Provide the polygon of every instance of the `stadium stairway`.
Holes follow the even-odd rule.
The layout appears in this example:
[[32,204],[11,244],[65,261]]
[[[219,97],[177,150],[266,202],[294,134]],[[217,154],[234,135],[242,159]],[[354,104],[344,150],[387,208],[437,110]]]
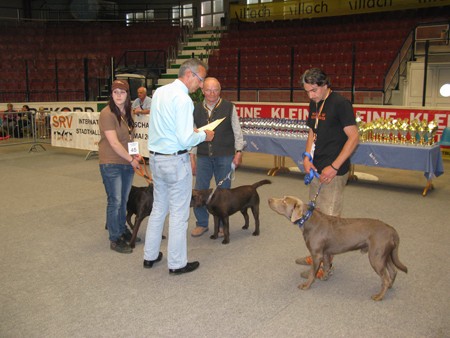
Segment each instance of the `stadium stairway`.
[[220,38],[222,33],[225,28],[223,27],[203,27],[195,31],[191,37],[189,37],[187,42],[180,51],[179,51],[175,61],[167,69],[166,73],[162,74],[157,84],[157,87],[173,82],[178,76],[178,71],[182,63],[188,59],[193,57],[201,59],[207,63],[208,63],[208,58],[210,54],[219,44]]

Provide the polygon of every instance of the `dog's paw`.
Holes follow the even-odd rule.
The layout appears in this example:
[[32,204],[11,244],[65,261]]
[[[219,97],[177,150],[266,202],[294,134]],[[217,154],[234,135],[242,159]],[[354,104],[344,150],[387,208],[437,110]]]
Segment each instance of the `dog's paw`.
[[248,229],[249,225],[245,225],[241,228],[245,230]]
[[376,301],[380,301],[383,300],[383,296],[380,295],[380,294],[376,294],[371,296],[372,300]]
[[211,239],[215,240],[216,239],[219,237],[216,235],[211,235],[210,238]]
[[327,281],[329,279],[329,275],[325,273],[321,276],[319,277],[317,277],[317,278],[322,281]]
[[222,242],[222,244],[229,244],[229,240],[228,239],[224,239]]
[[259,234],[259,231],[256,231],[251,234],[254,236],[259,236],[260,232]]
[[308,290],[310,287],[310,283],[306,282],[304,283],[303,283],[299,285],[298,286],[299,289],[304,290]]

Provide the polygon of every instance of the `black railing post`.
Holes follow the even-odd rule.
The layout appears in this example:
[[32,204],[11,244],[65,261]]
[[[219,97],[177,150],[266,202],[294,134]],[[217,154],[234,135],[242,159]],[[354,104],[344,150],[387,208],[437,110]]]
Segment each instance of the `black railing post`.
[[351,86],[351,102],[353,105],[354,101],[354,97],[355,83],[355,73],[356,55],[356,48],[355,43],[353,43],[352,48],[352,67]]
[[59,87],[58,70],[58,62],[56,58],[55,59],[55,77],[56,97],[56,101],[59,101]]
[[241,82],[241,51],[239,47],[237,58],[238,56],[237,63],[237,101],[240,101]]
[[293,101],[294,89],[294,74],[295,76],[294,69],[294,55],[295,55],[294,51],[294,47],[291,47],[291,58],[290,77],[290,102],[295,102]]
[[25,60],[25,68],[26,86],[26,102],[30,102],[30,92],[29,77],[29,73],[28,62],[29,61]]
[[84,99],[85,101],[89,101],[89,78],[88,63],[88,59],[86,58],[83,59],[84,67]]
[[424,107],[426,103],[426,97],[427,79],[428,60],[429,44],[429,40],[426,40],[425,47],[425,55],[424,68],[423,87],[423,91],[422,106]]

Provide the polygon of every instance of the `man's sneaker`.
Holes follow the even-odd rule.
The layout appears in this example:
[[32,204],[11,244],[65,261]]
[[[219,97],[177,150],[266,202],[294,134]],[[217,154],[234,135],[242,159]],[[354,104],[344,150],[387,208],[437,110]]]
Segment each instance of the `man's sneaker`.
[[[331,276],[333,273],[334,268],[332,264],[328,272],[328,275],[324,278],[325,273],[324,272],[322,264],[316,274],[316,278],[317,278],[321,280],[327,280],[329,276]],[[310,269],[304,271],[300,274],[302,278],[307,279],[309,278]]]
[[121,238],[114,242],[115,241],[111,241],[110,244],[110,248],[115,251],[119,253],[132,253],[132,250],[130,246]]
[[[124,233],[123,233],[121,237],[124,241],[129,242],[131,241],[132,235],[132,234],[128,228],[127,228]],[[141,240],[141,238],[137,237],[136,238],[135,242],[140,242]]]
[[303,265],[312,265],[312,257],[310,256],[305,256],[307,257],[297,258],[295,261],[296,264]]
[[206,227],[196,226],[191,232],[191,236],[194,237],[199,237],[203,235],[204,233],[208,231],[208,227]]

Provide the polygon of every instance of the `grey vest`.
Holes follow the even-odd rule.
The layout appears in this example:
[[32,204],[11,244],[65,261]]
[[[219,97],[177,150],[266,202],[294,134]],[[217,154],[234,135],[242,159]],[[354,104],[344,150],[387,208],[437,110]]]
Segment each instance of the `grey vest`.
[[194,115],[194,121],[198,129],[199,128],[220,118],[227,117],[214,130],[215,134],[213,140],[210,142],[203,142],[198,145],[197,150],[197,156],[211,156],[213,157],[234,155],[235,150],[234,145],[235,144],[231,118],[233,110],[233,104],[229,101],[221,99],[213,109],[209,118],[208,117],[208,111],[203,102],[195,104]]

